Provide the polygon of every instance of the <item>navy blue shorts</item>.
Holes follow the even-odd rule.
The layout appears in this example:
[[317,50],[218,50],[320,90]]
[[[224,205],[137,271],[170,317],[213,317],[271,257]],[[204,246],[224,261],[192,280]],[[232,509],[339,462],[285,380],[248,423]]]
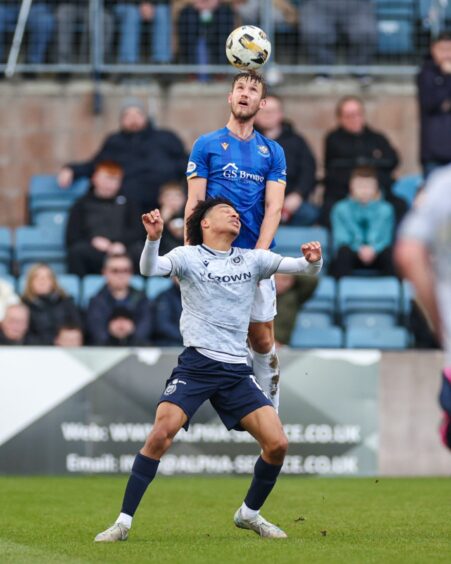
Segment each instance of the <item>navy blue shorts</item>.
[[242,418],[259,408],[272,405],[253,377],[252,368],[245,364],[234,364],[218,362],[198,353],[194,348],[189,347],[179,356],[178,365],[173,371],[171,377],[167,380],[165,389],[158,403],[167,402],[174,403],[184,411],[189,419],[183,428],[188,429],[190,420],[197,410],[205,401],[209,400],[227,429],[243,430],[239,423]]

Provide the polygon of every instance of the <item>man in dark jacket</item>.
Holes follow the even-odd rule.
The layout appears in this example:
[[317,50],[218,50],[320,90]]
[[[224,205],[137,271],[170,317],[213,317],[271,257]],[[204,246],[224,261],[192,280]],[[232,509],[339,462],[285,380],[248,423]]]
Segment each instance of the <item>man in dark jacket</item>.
[[303,137],[293,129],[290,123],[285,121],[283,108],[281,100],[276,95],[271,95],[266,98],[266,104],[257,114],[255,124],[257,129],[265,136],[278,142],[284,150],[287,163],[287,183],[282,218],[282,222],[294,225],[312,225],[319,216],[319,209],[307,200],[315,187],[316,177],[316,164],[314,156],[309,146]]
[[157,207],[159,189],[166,182],[177,179],[183,180],[185,176],[187,157],[183,144],[177,135],[170,131],[155,128],[149,121],[142,103],[136,99],[128,99],[122,104],[120,122],[120,131],[109,135],[100,149],[90,160],[80,163],[71,163],[62,168],[58,176],[59,185],[63,188],[69,187],[74,179],[91,176],[97,163],[106,160],[112,160],[121,165],[124,171],[124,176],[122,186],[122,194],[137,204],[142,212],[146,212],[150,209]]
[[394,206],[397,220],[401,219],[407,209],[405,203],[390,192],[393,181],[392,174],[399,162],[398,155],[385,135],[369,127],[366,122],[363,102],[356,96],[346,96],[339,101],[336,112],[339,127],[328,133],[325,142],[325,191],[322,221],[327,227],[330,223],[330,210],[335,203],[348,195],[349,183],[352,171],[356,168],[364,166],[371,167],[376,170],[380,188],[383,192],[386,199]]
[[[110,324],[113,313],[118,308],[125,308],[129,311],[134,327],[134,342],[141,344],[149,342],[153,327],[153,319],[150,302],[143,291],[136,290],[131,284],[132,266],[130,258],[126,255],[110,256],[106,260],[103,272],[106,283],[99,293],[90,300],[86,315],[86,326],[89,343],[95,345],[110,345]],[[120,332],[123,338],[127,337],[120,331],[116,334],[117,338]]]
[[182,311],[182,306],[180,288],[178,281],[175,277],[172,286],[167,290],[161,293],[157,298],[155,302],[155,326],[154,341],[157,346],[183,346],[183,340],[180,331],[180,319]]
[[431,47],[431,57],[423,65],[417,79],[421,124],[420,155],[425,177],[436,168],[449,164],[451,160],[451,34],[443,33],[433,40]]
[[123,177],[121,167],[113,162],[105,161],[98,164],[92,177],[92,185],[90,191],[76,202],[70,212],[66,232],[66,243],[68,251],[68,268],[70,272],[81,277],[87,274],[93,274],[100,273],[106,255],[122,254],[127,252],[132,256],[137,271],[142,245],[142,240],[144,235],[140,221],[140,215],[135,205],[127,200],[125,196],[119,194]]

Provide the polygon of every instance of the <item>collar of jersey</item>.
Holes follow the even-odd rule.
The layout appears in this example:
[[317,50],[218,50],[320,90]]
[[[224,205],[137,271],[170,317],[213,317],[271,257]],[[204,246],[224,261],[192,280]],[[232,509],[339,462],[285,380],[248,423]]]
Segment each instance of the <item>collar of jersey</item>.
[[203,244],[200,244],[201,248],[211,254],[215,256],[222,257],[230,256],[234,253],[234,249],[233,247],[228,251],[221,251],[213,249]]
[[225,127],[226,130],[230,136],[237,140],[241,142],[248,142],[255,138],[255,129],[248,138],[244,139],[241,138],[235,134],[227,127]]

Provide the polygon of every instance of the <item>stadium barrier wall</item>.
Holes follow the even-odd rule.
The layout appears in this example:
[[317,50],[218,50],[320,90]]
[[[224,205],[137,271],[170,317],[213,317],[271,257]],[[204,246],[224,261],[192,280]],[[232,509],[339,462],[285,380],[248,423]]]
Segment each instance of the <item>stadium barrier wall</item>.
[[[134,457],[151,428],[157,402],[179,354],[179,349],[109,349],[1,348],[0,354],[0,474],[84,474],[128,472]],[[449,455],[440,446],[436,429],[440,415],[435,399],[439,383],[440,355],[431,353],[382,354],[378,351],[296,351],[282,350],[280,355],[283,368],[281,414],[290,443],[290,450],[283,471],[289,474],[314,475],[449,474]],[[188,432],[180,431],[160,468],[162,474],[251,474],[259,449],[247,433],[227,432],[209,404],[205,404],[193,420]],[[170,400],[171,387],[165,390]]]

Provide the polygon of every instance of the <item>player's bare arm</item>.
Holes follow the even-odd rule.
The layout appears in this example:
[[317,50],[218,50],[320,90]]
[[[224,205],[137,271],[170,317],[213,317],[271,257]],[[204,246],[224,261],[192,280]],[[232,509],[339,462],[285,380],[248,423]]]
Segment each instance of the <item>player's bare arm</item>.
[[[205,178],[196,177],[188,180],[188,195],[186,204],[185,209],[185,224],[186,226],[186,221],[199,201],[205,200],[206,196],[207,184],[207,179]],[[186,232],[186,228],[185,230],[184,239],[187,245]]]
[[265,211],[263,221],[260,230],[260,235],[255,248],[264,249],[269,249],[279,225],[284,202],[285,187],[280,182],[274,181],[269,181],[266,183],[265,202]]

